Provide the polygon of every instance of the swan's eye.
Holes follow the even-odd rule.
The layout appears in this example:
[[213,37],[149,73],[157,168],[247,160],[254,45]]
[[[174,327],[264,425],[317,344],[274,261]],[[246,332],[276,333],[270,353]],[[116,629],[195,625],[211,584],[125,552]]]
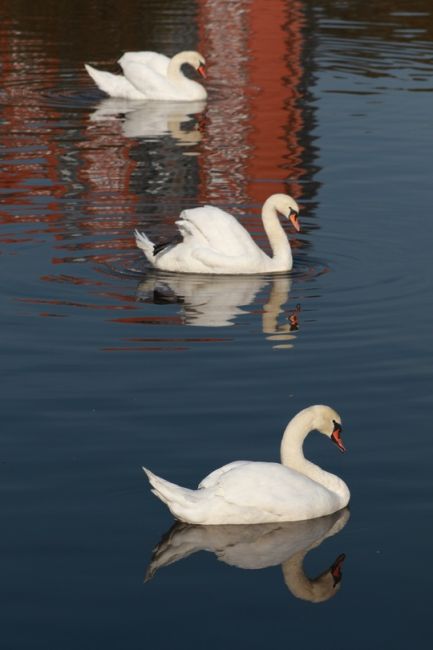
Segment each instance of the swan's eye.
[[333,433],[341,433],[342,429],[342,428],[341,424],[340,424],[334,420],[332,420],[334,427]]

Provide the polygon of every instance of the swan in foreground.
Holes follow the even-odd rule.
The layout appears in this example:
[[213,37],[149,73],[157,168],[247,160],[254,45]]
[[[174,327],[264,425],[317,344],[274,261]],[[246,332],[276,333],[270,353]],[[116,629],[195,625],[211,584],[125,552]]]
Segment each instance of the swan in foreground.
[[293,198],[284,194],[273,194],[265,202],[262,209],[262,221],[273,253],[271,257],[259,248],[245,228],[230,214],[216,207],[206,206],[182,211],[177,224],[183,239],[180,243],[155,244],[143,233],[135,232],[136,244],[144,253],[148,261],[157,269],[168,271],[191,273],[226,274],[249,274],[282,272],[292,270],[293,260],[289,242],[278,217],[279,213],[288,218],[297,231],[301,230],[298,221],[299,206]]
[[287,424],[281,443],[281,463],[241,461],[235,461],[216,470],[203,479],[196,490],[187,489],[162,479],[143,467],[152,487],[152,492],[165,503],[176,518],[187,523],[209,525],[232,524],[252,524],[276,522],[301,521],[331,514],[345,507],[349,503],[350,492],[343,480],[305,459],[302,448],[304,439],[310,431],[317,430],[331,439],[342,452],[346,450],[341,438],[341,418],[332,408],[322,405],[313,405],[301,411]]
[[205,67],[205,60],[202,55],[194,51],[182,51],[170,59],[166,56],[155,52],[143,51],[145,52],[126,52],[118,61],[123,71],[124,75],[118,75],[98,70],[85,63],[85,69],[100,89],[112,97],[122,97],[127,99],[144,100],[196,101],[206,99],[207,93],[201,84],[186,77],[181,70],[183,64],[190,64],[202,77],[206,78]]
[[199,526],[176,522],[164,536],[153,552],[145,580],[149,580],[162,568],[203,550],[214,553],[219,561],[241,569],[256,570],[281,565],[286,586],[295,597],[312,602],[323,602],[336,594],[341,586],[342,570],[345,555],[341,554],[318,577],[311,579],[306,575],[303,565],[304,559],[309,551],[319,546],[326,539],[340,532],[346,524],[350,516],[347,508],[331,515],[306,521],[260,524],[245,526],[228,525],[214,526]]

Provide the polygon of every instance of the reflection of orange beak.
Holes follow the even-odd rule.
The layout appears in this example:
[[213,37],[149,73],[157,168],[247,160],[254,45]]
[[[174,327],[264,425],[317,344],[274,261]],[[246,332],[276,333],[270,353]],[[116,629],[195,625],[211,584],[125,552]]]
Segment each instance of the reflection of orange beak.
[[204,78],[206,78],[206,73],[205,68],[203,64],[200,64],[198,68],[197,69],[198,73]]
[[300,224],[298,220],[298,216],[296,212],[292,211],[289,216],[289,219],[293,226],[297,232],[300,232],[301,226],[300,228]]
[[331,435],[331,439],[336,445],[337,443],[338,448],[343,452],[347,451],[345,447],[341,438],[341,431],[342,429],[340,424],[336,423],[334,425],[334,429]]
[[334,589],[341,580],[342,578],[342,566],[346,558],[345,554],[343,553],[338,556],[333,564],[330,569],[330,572],[333,577],[334,581]]

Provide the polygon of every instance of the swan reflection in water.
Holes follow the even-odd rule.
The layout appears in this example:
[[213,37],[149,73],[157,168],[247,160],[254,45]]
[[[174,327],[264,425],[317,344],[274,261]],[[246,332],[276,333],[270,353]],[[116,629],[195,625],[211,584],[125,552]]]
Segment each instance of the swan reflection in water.
[[[224,327],[232,326],[237,318],[257,309],[256,296],[263,290],[267,291],[265,303],[262,307],[262,315],[261,328],[267,339],[276,343],[277,348],[291,348],[299,323],[300,304],[287,312],[283,308],[288,301],[292,282],[288,276],[228,276],[158,273],[151,272],[137,287],[136,295],[138,300],[158,304],[182,304],[184,323],[191,326]],[[252,310],[243,310],[250,305],[254,306]]]
[[246,525],[214,525],[206,526],[185,524],[178,522],[165,534],[155,549],[145,577],[146,581],[151,579],[159,569],[201,551],[213,552],[219,560],[229,565],[244,569],[261,569],[281,564],[284,581],[289,591],[297,598],[316,603],[323,602],[335,595],[341,586],[342,570],[345,555],[341,554],[316,578],[311,579],[304,573],[303,562],[308,552],[317,547],[326,539],[342,531],[349,518],[349,510],[346,508],[329,516],[298,522]]
[[194,145],[201,141],[201,135],[197,115],[203,112],[206,102],[202,101],[188,102],[146,101],[142,102],[118,98],[109,98],[101,101],[96,110],[90,115],[90,120],[96,122],[111,120],[120,120],[124,136],[132,138],[137,137],[153,138],[169,134],[181,145]]

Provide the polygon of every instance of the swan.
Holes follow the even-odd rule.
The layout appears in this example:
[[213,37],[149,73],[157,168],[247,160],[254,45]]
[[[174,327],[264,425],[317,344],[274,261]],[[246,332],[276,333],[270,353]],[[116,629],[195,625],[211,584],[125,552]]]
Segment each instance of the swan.
[[334,514],[305,521],[259,524],[244,526],[229,525],[213,526],[192,525],[176,522],[164,536],[154,550],[145,577],[145,581],[151,580],[160,569],[202,551],[214,553],[219,561],[244,570],[259,570],[270,567],[281,565],[284,581],[289,591],[297,598],[312,602],[322,602],[334,596],[340,588],[342,575],[341,569],[345,558],[344,554],[338,555],[335,561],[313,580],[306,575],[303,564],[305,557],[311,550],[318,547],[326,539],[339,533],[349,521],[350,513],[346,507]]
[[143,233],[135,232],[136,244],[144,253],[148,261],[157,269],[176,272],[218,274],[247,274],[270,273],[289,271],[292,267],[293,263],[290,245],[278,217],[278,212],[288,218],[297,231],[301,230],[298,221],[299,207],[293,198],[285,194],[273,194],[265,202],[262,209],[262,221],[273,253],[272,258],[259,248],[245,228],[230,214],[216,207],[206,206],[182,211],[177,224],[183,239],[180,243],[155,244]]
[[186,77],[181,70],[182,64],[190,64],[202,77],[206,77],[204,56],[194,51],[182,51],[171,58],[155,52],[145,51],[141,52],[126,52],[118,61],[125,75],[118,75],[98,70],[87,64],[84,65],[87,72],[99,88],[110,96],[136,100],[144,100],[194,101],[206,99],[207,93],[202,85]]
[[196,490],[181,487],[157,476],[148,469],[143,467],[152,487],[152,492],[165,503],[176,518],[187,523],[207,525],[236,524],[255,524],[306,520],[331,514],[345,507],[349,503],[350,492],[343,480],[305,459],[302,449],[304,439],[310,431],[317,430],[331,439],[342,452],[346,451],[341,438],[341,418],[334,409],[324,405],[313,405],[299,412],[287,425],[281,443],[281,464],[268,462],[235,461],[216,470],[203,479]]

